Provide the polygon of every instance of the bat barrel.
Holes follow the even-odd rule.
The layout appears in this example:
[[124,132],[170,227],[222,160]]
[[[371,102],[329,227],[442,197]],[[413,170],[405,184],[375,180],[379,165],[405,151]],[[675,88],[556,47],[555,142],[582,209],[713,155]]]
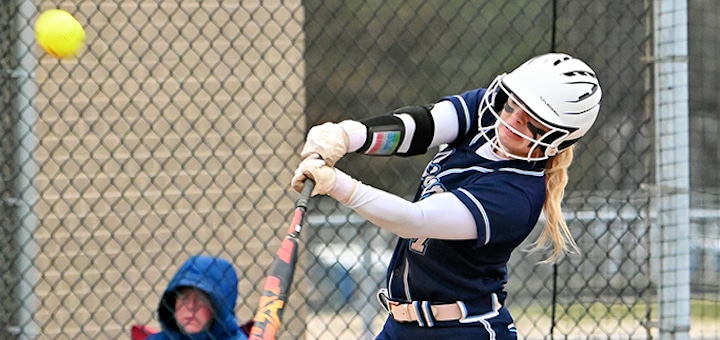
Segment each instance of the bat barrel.
[[293,280],[295,266],[297,262],[297,249],[305,211],[315,185],[314,181],[307,179],[296,203],[296,207],[287,235],[283,241],[268,272],[260,299],[258,310],[253,320],[253,324],[249,336],[249,340],[275,340],[282,323],[282,314],[289,295],[291,284]]

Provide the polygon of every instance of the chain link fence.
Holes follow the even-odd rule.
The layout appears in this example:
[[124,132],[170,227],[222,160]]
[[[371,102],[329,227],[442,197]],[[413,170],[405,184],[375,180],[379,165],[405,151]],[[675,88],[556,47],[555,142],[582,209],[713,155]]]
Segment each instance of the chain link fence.
[[[553,51],[568,52],[588,62],[597,72],[604,90],[603,110],[594,128],[578,146],[563,209],[582,252],[553,265],[539,265],[542,255],[518,251],[511,260],[508,304],[523,339],[581,339],[720,338],[720,210],[717,89],[720,4],[712,0],[656,1],[413,1],[401,0],[323,1],[47,1],[39,3],[19,0],[0,3],[2,59],[0,173],[0,339],[127,339],[132,323],[159,328],[155,314],[160,296],[180,264],[198,252],[233,261],[240,278],[237,317],[245,322],[253,317],[265,273],[285,231],[297,194],[288,188],[308,126],[327,121],[375,116],[400,106],[433,102],[443,96],[487,85],[497,74],[511,69],[533,55]],[[380,330],[386,314],[374,300],[374,292],[381,287],[395,238],[332,201],[319,197],[311,200],[292,296],[284,313],[283,339],[371,339]],[[664,22],[674,13],[690,19],[676,24],[686,30],[687,57],[671,59],[687,66],[690,92],[679,103],[689,110],[687,125],[676,124],[688,141],[666,148],[661,90],[688,85],[658,79]],[[391,160],[350,155],[337,165],[362,181],[410,199],[429,155]],[[87,29],[87,44],[77,59],[57,60],[43,53],[34,42],[32,26],[39,12],[58,7],[73,13]],[[664,206],[663,166],[669,151],[687,155],[687,177],[689,190],[681,191],[679,203]],[[679,229],[667,224],[669,212],[680,211]]]

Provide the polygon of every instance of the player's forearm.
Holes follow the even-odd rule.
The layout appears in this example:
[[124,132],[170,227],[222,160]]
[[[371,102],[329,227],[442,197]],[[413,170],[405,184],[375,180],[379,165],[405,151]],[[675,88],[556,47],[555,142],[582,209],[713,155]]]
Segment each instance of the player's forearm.
[[369,155],[378,155],[385,156],[390,155],[411,156],[425,153],[430,148],[449,143],[455,140],[458,136],[458,122],[457,114],[451,103],[443,101],[434,105],[404,107],[396,110],[387,115],[356,121],[346,121],[339,123],[349,137],[348,151],[361,153]]
[[460,240],[465,239],[475,239],[477,235],[476,227],[472,216],[465,206],[453,194],[447,193],[436,194],[418,202],[411,202],[399,197],[356,181],[343,173],[339,173],[336,186],[341,188],[331,195],[353,209],[360,215],[372,223],[386,230],[405,238],[427,238]]

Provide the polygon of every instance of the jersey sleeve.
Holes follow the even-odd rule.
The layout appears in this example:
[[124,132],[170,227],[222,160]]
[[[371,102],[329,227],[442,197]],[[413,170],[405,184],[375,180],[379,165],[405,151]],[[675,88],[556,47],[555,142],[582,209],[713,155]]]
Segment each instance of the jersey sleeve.
[[489,176],[481,181],[456,189],[452,191],[471,213],[475,221],[477,229],[477,246],[483,246],[491,243],[498,243],[513,242],[519,238],[523,239],[535,225],[540,215],[545,197],[540,188],[533,188],[530,192],[516,185],[511,181],[500,176]]
[[467,91],[461,94],[457,95],[443,97],[440,101],[448,101],[452,104],[456,112],[459,125],[458,128],[459,131],[457,139],[450,144],[453,145],[458,142],[463,141],[466,136],[474,134],[478,131],[479,126],[478,122],[479,118],[479,109],[481,101],[486,91],[484,88],[478,88],[473,90]]

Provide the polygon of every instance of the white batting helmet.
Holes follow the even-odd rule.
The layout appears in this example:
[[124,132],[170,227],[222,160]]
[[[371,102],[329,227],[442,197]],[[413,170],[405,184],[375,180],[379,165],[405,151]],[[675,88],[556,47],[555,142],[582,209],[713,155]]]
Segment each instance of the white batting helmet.
[[[527,113],[551,130],[537,139],[526,138],[533,144],[527,156],[508,155],[515,158],[529,160],[543,160],[555,155],[575,143],[578,139],[586,134],[595,121],[599,111],[602,93],[599,83],[594,71],[584,62],[569,55],[560,53],[549,53],[532,58],[509,73],[498,76],[489,87],[482,101],[480,116],[482,122],[483,115],[489,113],[495,115],[496,121],[493,128],[505,123],[499,118],[499,112],[508,97],[513,98]],[[531,156],[537,148],[542,150],[542,157]],[[497,139],[493,137],[489,141],[504,150]],[[484,135],[489,129],[481,126]]]

